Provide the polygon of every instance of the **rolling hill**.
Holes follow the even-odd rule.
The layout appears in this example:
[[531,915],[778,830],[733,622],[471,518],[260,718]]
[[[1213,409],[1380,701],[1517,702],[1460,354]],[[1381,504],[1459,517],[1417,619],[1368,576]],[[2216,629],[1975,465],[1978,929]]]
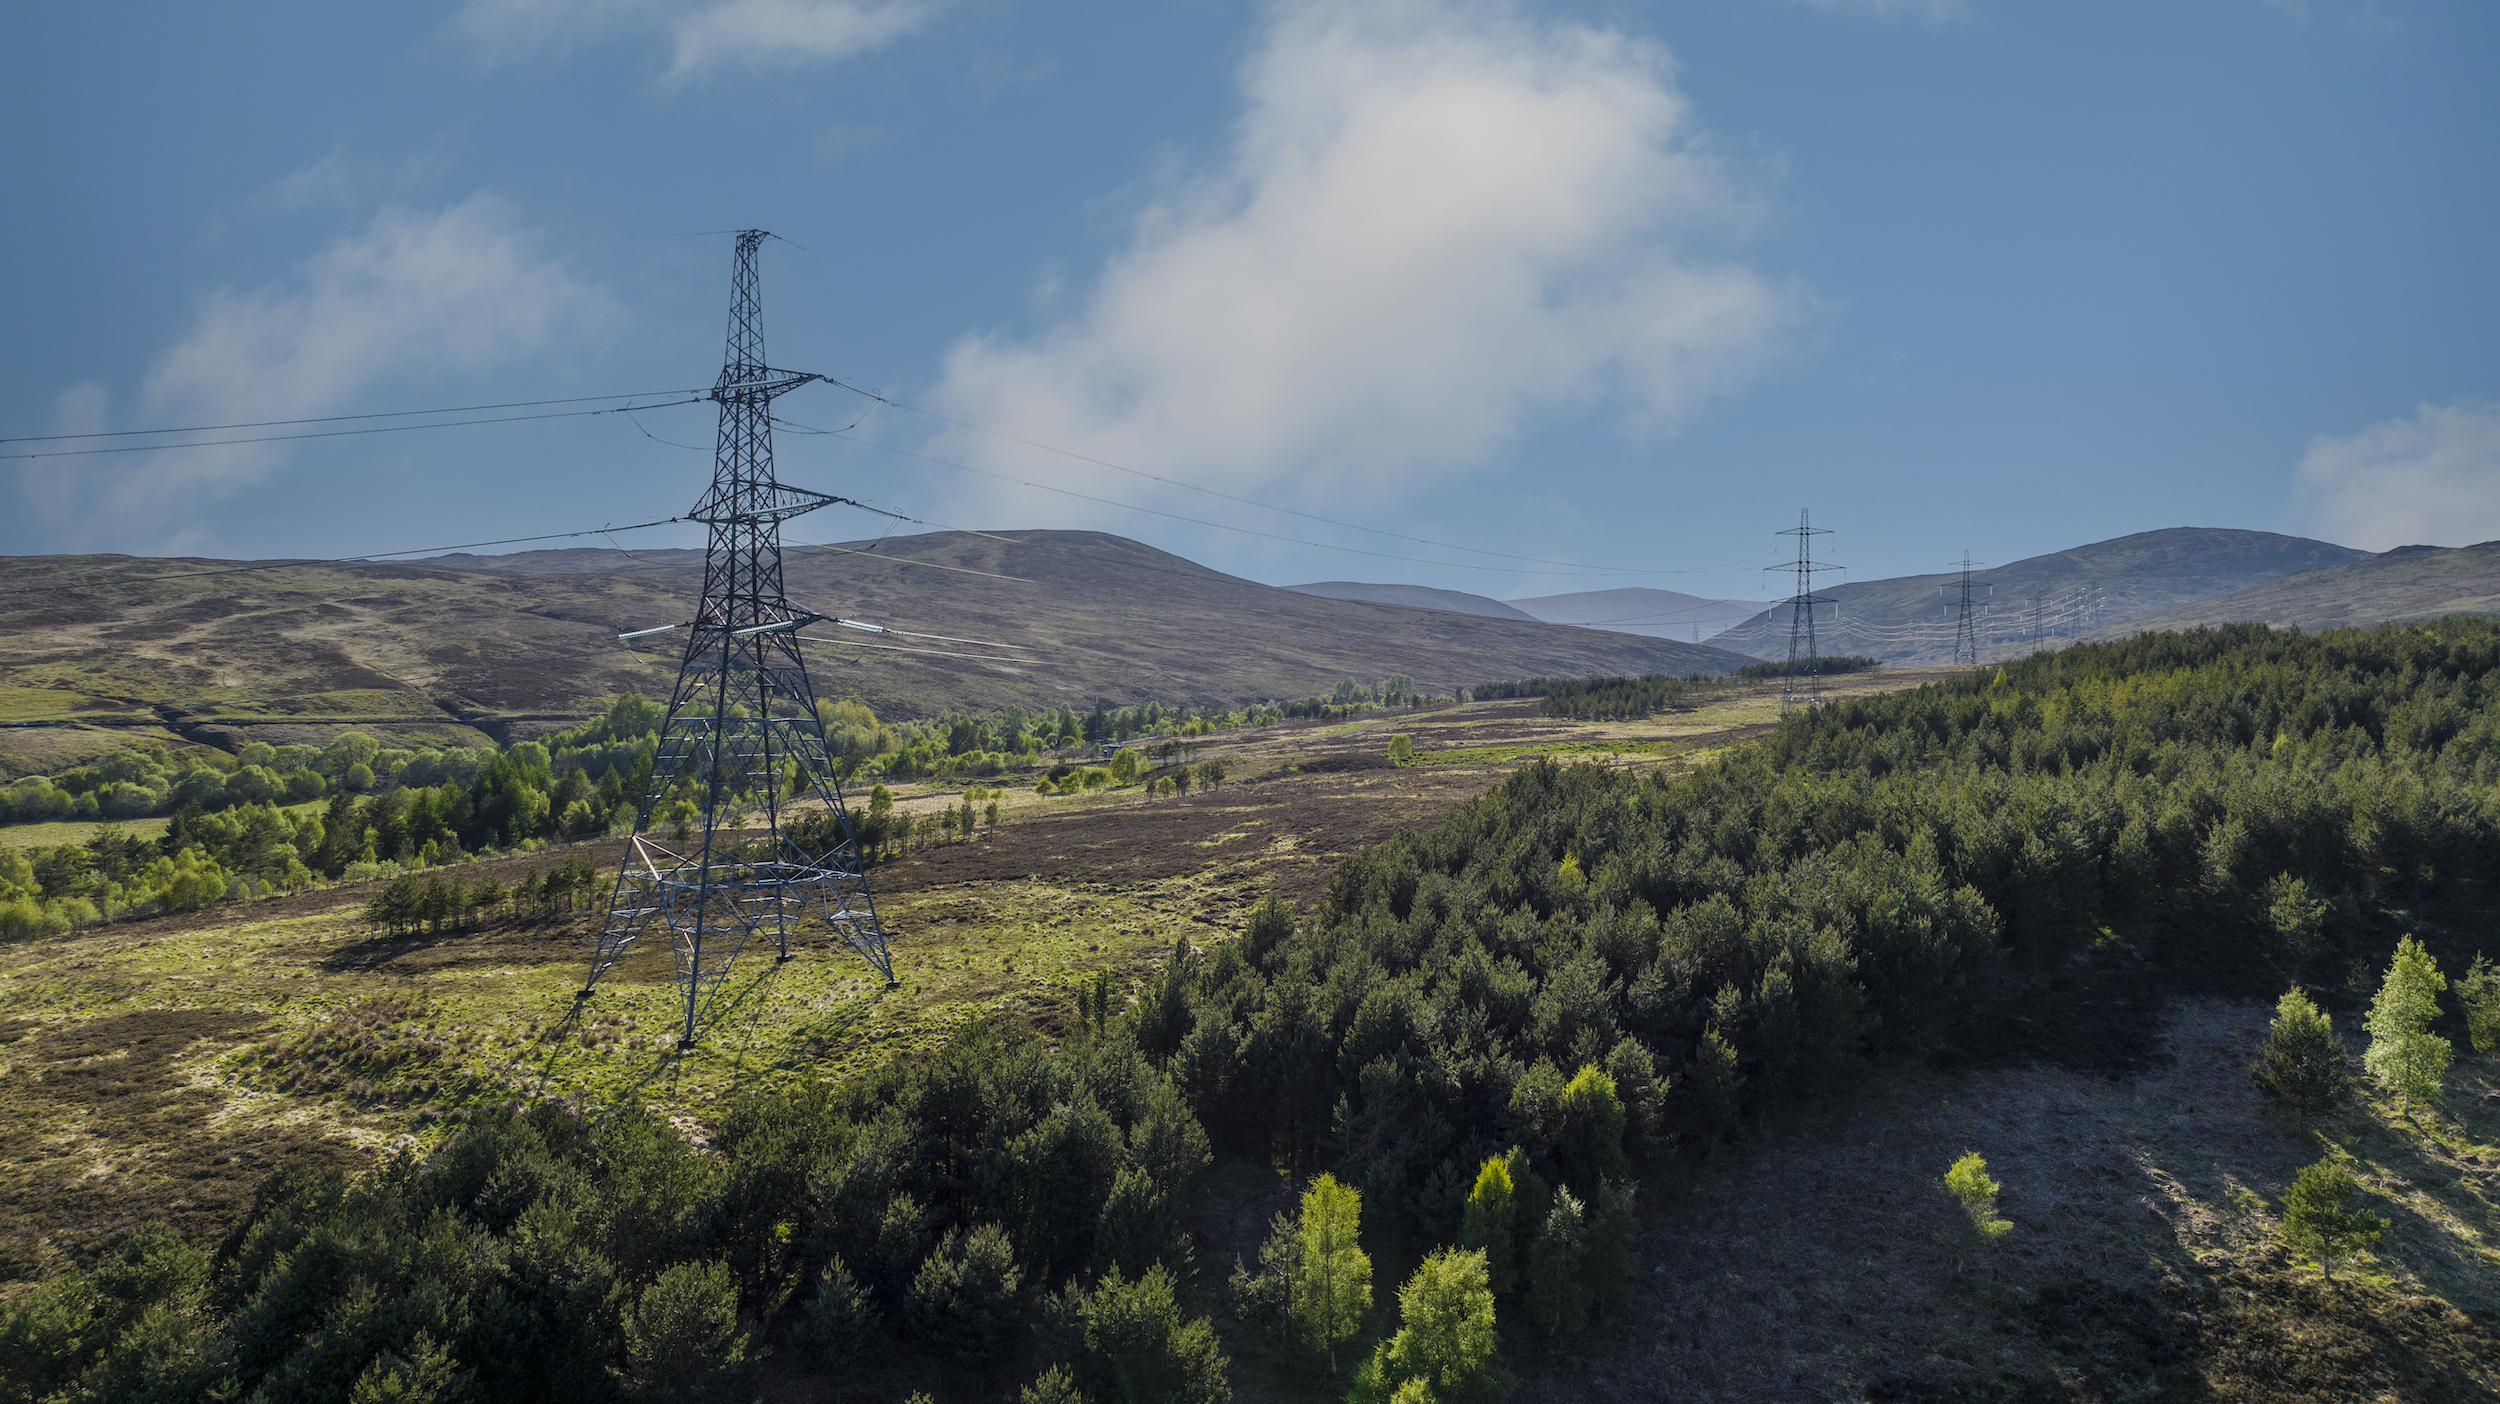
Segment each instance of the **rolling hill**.
[[2232,593],[2200,600],[2130,622],[2120,632],[2183,628],[2237,621],[2254,621],[2276,626],[2296,626],[2310,631],[2453,613],[2500,614],[2500,540],[2461,548],[2405,546],[2368,559],[2290,575]]
[[1396,605],[1477,616],[1538,622],[1537,617],[1485,596],[1416,585],[1331,581],[1280,587],[1287,590],[1326,598]]
[[1551,623],[1602,628],[1611,631],[1698,642],[1716,635],[1760,612],[1759,601],[1707,599],[1680,592],[1644,586],[1516,599],[1508,602],[1532,617]]
[[[1983,658],[2014,654],[2076,638],[2104,634],[2122,623],[2129,634],[2157,615],[2293,575],[2370,560],[2371,553],[2326,542],[2257,531],[2219,528],[2171,528],[2099,542],[1973,572],[1975,622]],[[1834,602],[1815,615],[1820,649],[1826,654],[1866,654],[1891,663],[1935,663],[1951,659],[1956,635],[1959,571],[1818,586],[1818,594]],[[1783,605],[1764,611],[1717,637],[1719,646],[1765,657],[1785,656],[1790,634],[1789,610]]]
[[[620,690],[664,693],[674,674],[673,654],[629,652],[615,634],[683,620],[700,585],[701,552],[575,550],[389,564],[168,560],[105,556],[0,558],[0,770],[47,772],[142,738],[317,740],[350,725],[407,742],[530,735],[565,724]],[[1224,575],[1124,538],[1095,532],[1039,531],[1003,535],[951,532],[787,551],[787,591],[797,604],[937,638],[873,639],[849,635],[810,652],[819,695],[862,699],[884,716],[925,716],[949,709],[1161,701],[1197,704],[1304,696],[1344,680],[1406,674],[1430,690],[1535,674],[1726,672],[1746,659],[1717,649],[1519,621],[1320,598]]]

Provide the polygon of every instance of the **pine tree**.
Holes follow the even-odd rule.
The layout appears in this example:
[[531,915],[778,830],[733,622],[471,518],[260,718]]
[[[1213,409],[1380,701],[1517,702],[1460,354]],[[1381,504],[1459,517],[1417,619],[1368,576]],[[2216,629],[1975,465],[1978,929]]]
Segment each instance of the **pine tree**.
[[1583,1065],[1565,1087],[1559,1100],[1560,1122],[1557,1148],[1570,1181],[1592,1196],[1602,1180],[1627,1178],[1630,1169],[1623,1144],[1627,1116],[1612,1076],[1593,1065]]
[[2346,1094],[2345,1049],[2333,1033],[2330,1019],[2302,992],[2294,988],[2281,997],[2273,1024],[2251,1067],[2252,1080],[2261,1091],[2290,1105],[2300,1115],[2313,1118],[2332,1108]]
[[1724,1135],[1735,1126],[1740,1107],[1741,1085],[1738,1056],[1732,1045],[1715,1028],[1706,1032],[1696,1051],[1692,1072],[1685,1085],[1690,1089],[1697,1118],[1712,1135]]
[[2280,1235],[2292,1250],[2314,1258],[2330,1280],[2335,1258],[2378,1241],[2388,1227],[2388,1220],[2374,1213],[2349,1207],[2358,1186],[2341,1161],[2331,1157],[2299,1170],[2295,1184],[2287,1191]]
[[1552,1204],[1529,1251],[1529,1290],[1526,1305],[1530,1319],[1550,1333],[1577,1331],[1585,1324],[1590,1295],[1586,1272],[1588,1249],[1587,1227],[1583,1206],[1566,1188],[1556,1189]]
[[2487,1056],[2500,1056],[2500,970],[2479,953],[2468,971],[2456,981],[2456,990],[2465,1012],[2471,1046],[2478,1053]]
[[1585,1274],[1594,1305],[1603,1313],[1630,1306],[1636,1288],[1638,1223],[1633,1209],[1637,1186],[1627,1180],[1609,1180],[1601,1182],[1590,1222]]
[[2429,1031],[2438,1013],[2437,995],[2447,986],[2433,959],[2412,936],[2402,938],[2366,1021],[2373,1040],[2365,1058],[2365,1067],[2383,1089],[2398,1096],[2400,1108],[2409,1116],[2415,1102],[2436,1103],[2452,1052],[2446,1039]]

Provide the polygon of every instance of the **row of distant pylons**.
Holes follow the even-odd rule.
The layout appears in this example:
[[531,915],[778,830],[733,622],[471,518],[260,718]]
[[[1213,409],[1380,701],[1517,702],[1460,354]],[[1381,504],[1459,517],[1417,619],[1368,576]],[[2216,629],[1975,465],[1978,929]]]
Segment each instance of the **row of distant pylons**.
[[[1815,563],[1811,539],[1831,532],[1812,526],[1808,510],[1800,509],[1798,526],[1776,533],[1797,538],[1793,594],[1783,602],[1789,609],[1790,635],[1782,706],[1818,704],[1823,700],[1820,675],[1823,658],[1818,643],[1815,610],[1818,605],[1838,605],[1836,597],[1815,594],[1814,574],[1832,568]],[[1982,643],[1980,619],[1984,610],[1976,591],[1987,588],[1974,580],[1974,571],[1985,566],[1965,551],[1959,560],[1947,563],[1958,569],[1958,582],[1940,587],[1940,593],[1958,590],[1951,664],[1977,666],[1981,660]],[[2035,643],[2045,636],[2045,596],[2035,594],[2032,599],[2032,636]],[[2096,598],[2097,591],[2087,590],[2085,596]],[[2096,613],[2096,604],[2084,612]]]

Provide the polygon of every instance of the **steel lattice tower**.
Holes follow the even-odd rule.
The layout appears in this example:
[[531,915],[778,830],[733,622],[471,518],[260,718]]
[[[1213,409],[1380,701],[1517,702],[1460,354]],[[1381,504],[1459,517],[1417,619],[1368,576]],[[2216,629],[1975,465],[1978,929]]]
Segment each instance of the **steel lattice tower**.
[[[769,936],[787,960],[793,935],[829,928],[892,984],[892,966],[800,651],[798,630],[823,617],[790,604],[784,594],[779,524],[833,500],[775,480],[769,407],[775,397],[821,377],[768,367],[761,328],[757,256],[765,231],[738,234],[726,361],[710,397],[720,405],[713,483],[688,516],[708,530],[703,593],[688,633],[653,772],[595,949],[583,995],[639,941],[664,934],[671,943],[685,1011],[680,1048],[693,1046],[700,1010],[750,938]],[[783,832],[790,802],[813,797],[833,815],[830,846],[820,852]],[[682,799],[694,808],[675,812],[684,839],[665,846],[651,833],[656,813]]]
[[1805,665],[1805,700],[1811,705],[1820,703],[1819,652],[1812,610],[1816,604],[1834,602],[1829,598],[1813,594],[1813,574],[1816,569],[1811,556],[1810,543],[1812,535],[1830,534],[1828,529],[1811,528],[1808,510],[1801,509],[1799,526],[1776,534],[1796,536],[1798,544],[1795,568],[1796,588],[1791,600],[1791,633],[1783,708],[1800,701],[1799,664]]
[[1965,551],[1964,557],[1957,563],[1960,568],[1959,591],[1959,609],[1953,663],[1958,666],[1966,657],[1972,666],[1979,664],[1979,644],[1972,599],[1972,569],[1975,564]]

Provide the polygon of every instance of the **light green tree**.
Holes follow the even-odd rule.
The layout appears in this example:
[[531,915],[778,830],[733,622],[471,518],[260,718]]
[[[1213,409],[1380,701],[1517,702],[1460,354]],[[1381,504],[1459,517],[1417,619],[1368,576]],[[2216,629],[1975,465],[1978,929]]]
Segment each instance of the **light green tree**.
[[1630,1165],[1623,1145],[1626,1114],[1613,1077],[1595,1065],[1583,1065],[1563,1090],[1559,1103],[1560,1117],[1558,1148],[1569,1182],[1591,1197],[1603,1180],[1628,1178]]
[[2345,1048],[2333,1033],[2330,1019],[2301,991],[2293,988],[2281,997],[2273,1024],[2251,1067],[2251,1079],[2262,1092],[2283,1101],[2303,1116],[2314,1117],[2333,1107],[2346,1093]]
[[2332,1156],[2299,1171],[2295,1183],[2285,1194],[2285,1211],[2279,1232],[2288,1247],[2317,1261],[2324,1275],[2331,1279],[2334,1259],[2378,1241],[2389,1225],[2385,1217],[2350,1206],[2358,1184],[2341,1161]]
[[1465,1204],[1460,1237],[1461,1246],[1484,1254],[1491,1289],[1506,1295],[1514,1290],[1516,1281],[1515,1242],[1516,1193],[1505,1155],[1486,1158]]
[[1406,734],[1397,734],[1389,737],[1387,758],[1393,765],[1404,766],[1412,763],[1414,759],[1414,751],[1410,736]]
[[1997,1216],[1997,1200],[2001,1186],[1988,1173],[1985,1159],[1973,1150],[1957,1160],[1944,1177],[1944,1189],[1958,1203],[1983,1241],[1992,1242],[2012,1229],[2011,1222]]
[[2365,1068],[2384,1090],[2398,1096],[2400,1108],[2408,1117],[2415,1102],[2436,1103],[2453,1052],[2445,1038],[2429,1031],[2438,1014],[2437,996],[2447,985],[2432,958],[2414,937],[2403,937],[2365,1021],[2373,1040],[2364,1058]]
[[1336,1373],[1335,1346],[1358,1332],[1371,1303],[1371,1262],[1359,1245],[1361,1193],[1323,1173],[1302,1196],[1298,1233],[1299,1247],[1291,1293],[1291,1314],[1311,1344],[1328,1354],[1330,1373]]
[[1402,1325],[1385,1349],[1386,1375],[1400,1382],[1424,1380],[1431,1399],[1456,1400],[1477,1392],[1490,1374],[1496,1345],[1494,1296],[1488,1279],[1485,1255],[1482,1251],[1443,1249],[1427,1257],[1398,1293]]

